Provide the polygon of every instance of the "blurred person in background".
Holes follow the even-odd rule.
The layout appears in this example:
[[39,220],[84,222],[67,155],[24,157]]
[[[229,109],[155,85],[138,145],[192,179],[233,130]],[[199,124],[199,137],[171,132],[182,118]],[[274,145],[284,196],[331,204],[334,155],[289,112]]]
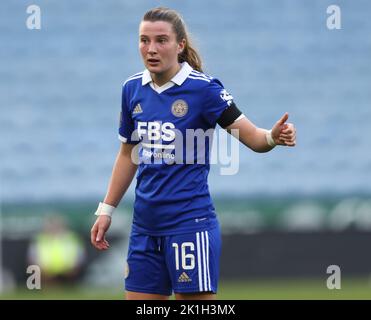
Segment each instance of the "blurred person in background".
[[[111,217],[137,172],[136,194],[133,221],[129,244],[125,284],[126,299],[167,299],[174,291],[176,299],[214,299],[218,285],[221,236],[219,225],[207,185],[207,178],[210,167],[209,146],[204,147],[206,162],[199,164],[195,153],[192,163],[170,163],[166,161],[166,151],[175,149],[175,136],[179,135],[185,139],[187,129],[213,130],[217,124],[232,134],[236,129],[240,141],[255,152],[268,152],[278,145],[293,147],[296,143],[296,131],[294,125],[286,122],[289,116],[286,112],[270,130],[258,128],[241,113],[230,94],[226,91],[220,81],[203,73],[200,56],[191,44],[184,21],[176,11],[166,8],[155,8],[145,14],[139,26],[139,48],[146,70],[130,77],[123,85],[119,138],[122,143],[116,159],[106,195],[95,213],[98,216],[91,230],[91,242],[98,250],[105,250],[110,247],[105,235],[111,223]],[[139,156],[139,166],[134,160],[133,153]],[[196,150],[192,144],[192,150],[181,149],[181,153]],[[139,150],[134,147],[139,144]]]
[[38,265],[41,270],[42,286],[55,285],[66,285],[74,284],[80,274],[80,271],[85,259],[85,247],[82,241],[78,235],[67,227],[66,222],[62,216],[56,215],[46,217],[43,230],[34,237],[29,249],[29,263]]

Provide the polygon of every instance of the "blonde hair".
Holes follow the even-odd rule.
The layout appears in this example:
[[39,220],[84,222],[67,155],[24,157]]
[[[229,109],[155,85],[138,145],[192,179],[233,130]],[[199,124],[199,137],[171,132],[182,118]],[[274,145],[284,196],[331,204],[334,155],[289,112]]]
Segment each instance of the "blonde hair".
[[202,62],[200,56],[196,50],[192,45],[187,31],[186,26],[180,14],[174,10],[164,7],[158,7],[150,10],[144,14],[142,21],[149,21],[153,22],[158,21],[162,21],[169,22],[172,26],[176,36],[177,41],[180,42],[185,38],[185,45],[184,49],[178,56],[178,63],[186,62],[194,69],[202,73]]

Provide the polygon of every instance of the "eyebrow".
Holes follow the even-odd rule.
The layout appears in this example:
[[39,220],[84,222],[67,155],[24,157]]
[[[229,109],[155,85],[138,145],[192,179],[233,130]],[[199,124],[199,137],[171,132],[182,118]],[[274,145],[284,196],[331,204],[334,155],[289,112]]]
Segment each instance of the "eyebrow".
[[[169,35],[165,34],[160,34],[162,35],[156,35],[155,37],[159,38],[162,37],[167,37],[168,39]],[[149,37],[146,35],[142,35],[144,34],[140,35],[140,37]]]

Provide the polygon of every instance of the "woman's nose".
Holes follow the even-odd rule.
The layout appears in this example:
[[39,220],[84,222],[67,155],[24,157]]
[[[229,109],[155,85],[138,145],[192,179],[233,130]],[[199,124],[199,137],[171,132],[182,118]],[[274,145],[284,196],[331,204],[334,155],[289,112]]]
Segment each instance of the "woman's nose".
[[156,46],[154,42],[151,42],[148,47],[148,52],[151,53],[156,53],[157,51]]

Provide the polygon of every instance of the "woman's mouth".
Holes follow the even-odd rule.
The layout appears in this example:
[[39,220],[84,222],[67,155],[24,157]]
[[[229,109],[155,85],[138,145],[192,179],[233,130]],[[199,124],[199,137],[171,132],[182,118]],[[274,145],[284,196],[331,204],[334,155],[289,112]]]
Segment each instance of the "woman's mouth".
[[152,66],[157,65],[160,61],[160,60],[152,58],[148,59],[147,60],[148,64]]

